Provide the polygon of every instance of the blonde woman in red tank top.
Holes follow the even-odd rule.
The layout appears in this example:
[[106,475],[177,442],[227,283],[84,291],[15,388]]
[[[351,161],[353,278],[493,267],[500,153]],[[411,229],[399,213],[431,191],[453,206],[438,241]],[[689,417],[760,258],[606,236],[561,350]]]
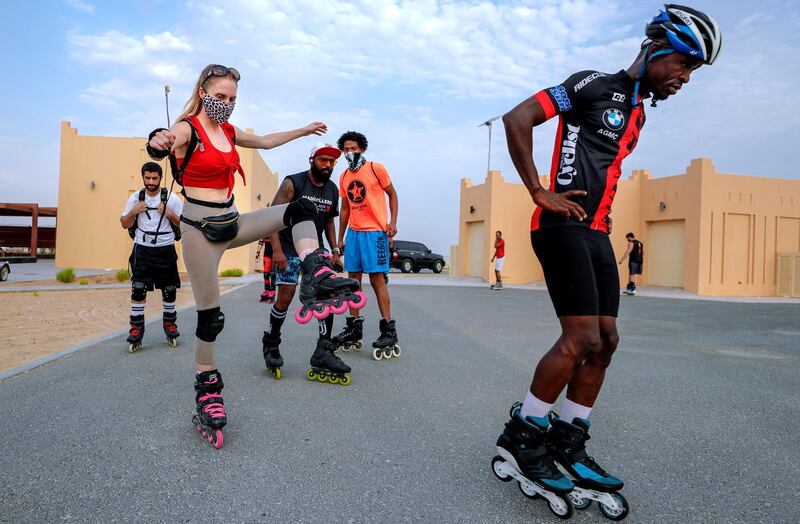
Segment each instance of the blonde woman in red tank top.
[[[227,122],[236,104],[240,74],[236,69],[213,64],[203,69],[182,115],[170,129],[157,129],[150,134],[147,149],[152,158],[163,158],[171,154],[182,173],[183,194],[186,198],[181,225],[184,261],[189,274],[198,314],[195,349],[197,415],[193,419],[198,430],[203,432],[216,447],[221,447],[223,438],[221,428],[228,422],[221,395],[223,383],[214,361],[214,342],[224,326],[225,318],[219,307],[218,264],[225,250],[260,240],[286,227],[291,227],[296,249],[302,259],[303,273],[300,295],[302,306],[295,318],[304,323],[314,316],[321,319],[332,313],[342,313],[351,305],[363,306],[366,300],[354,280],[338,277],[330,268],[330,255],[319,246],[313,218],[317,208],[305,198],[290,204],[269,207],[238,215],[232,195],[237,172],[246,183],[236,148],[271,149],[301,137],[324,134],[328,127],[320,121],[294,130],[263,135],[249,133]],[[198,145],[189,153],[193,129],[199,139]]]

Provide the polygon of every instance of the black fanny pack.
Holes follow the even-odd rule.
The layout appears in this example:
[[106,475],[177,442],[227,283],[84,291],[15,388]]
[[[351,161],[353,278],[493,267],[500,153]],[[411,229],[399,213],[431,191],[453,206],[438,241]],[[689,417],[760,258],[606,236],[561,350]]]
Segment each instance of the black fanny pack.
[[[182,215],[180,219],[183,222],[200,230],[209,241],[214,242],[223,242],[231,240],[237,236],[238,232],[238,227],[239,211],[233,211],[221,215],[205,217],[197,221],[189,219]],[[227,202],[223,203],[202,201],[188,197],[184,192],[183,194],[186,200],[192,203],[208,207],[227,208],[233,204],[233,197]]]

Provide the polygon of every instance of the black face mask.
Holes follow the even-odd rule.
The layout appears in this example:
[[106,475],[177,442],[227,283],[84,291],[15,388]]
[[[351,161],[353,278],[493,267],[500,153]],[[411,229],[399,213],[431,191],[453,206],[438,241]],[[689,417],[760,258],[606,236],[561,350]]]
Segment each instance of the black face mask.
[[331,177],[332,173],[332,168],[317,168],[312,161],[310,168],[310,170],[315,179],[321,182],[325,183],[329,181]]

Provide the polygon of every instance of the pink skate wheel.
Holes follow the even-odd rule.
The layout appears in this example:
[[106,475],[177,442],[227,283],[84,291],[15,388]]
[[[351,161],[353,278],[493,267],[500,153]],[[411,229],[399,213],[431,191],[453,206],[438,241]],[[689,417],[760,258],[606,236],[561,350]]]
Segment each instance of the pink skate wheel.
[[366,304],[367,299],[365,294],[361,290],[354,293],[358,298],[358,301],[349,300],[349,305],[355,309],[359,309],[363,308]]
[[297,311],[295,315],[295,319],[298,323],[303,324],[309,323],[312,317],[312,311],[308,309],[304,315],[302,312],[303,310],[301,306]]
[[322,309],[322,311],[312,310],[312,314],[314,318],[319,319],[323,319],[330,315],[331,309],[329,305],[324,305]]
[[333,314],[343,314],[348,308],[348,301],[344,301],[341,305],[342,306],[338,307],[336,305],[332,305],[331,304],[330,309]]
[[224,441],[224,435],[222,431],[223,430],[216,430],[216,436],[214,444],[213,442],[215,448],[219,450],[222,446]]

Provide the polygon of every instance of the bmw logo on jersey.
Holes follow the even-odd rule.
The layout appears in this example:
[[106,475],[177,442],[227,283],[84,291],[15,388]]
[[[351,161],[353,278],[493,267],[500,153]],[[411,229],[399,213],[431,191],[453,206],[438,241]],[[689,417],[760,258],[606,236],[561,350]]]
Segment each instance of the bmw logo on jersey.
[[605,111],[603,117],[603,121],[604,125],[613,131],[618,131],[624,126],[625,120],[624,114],[618,109],[614,108]]

